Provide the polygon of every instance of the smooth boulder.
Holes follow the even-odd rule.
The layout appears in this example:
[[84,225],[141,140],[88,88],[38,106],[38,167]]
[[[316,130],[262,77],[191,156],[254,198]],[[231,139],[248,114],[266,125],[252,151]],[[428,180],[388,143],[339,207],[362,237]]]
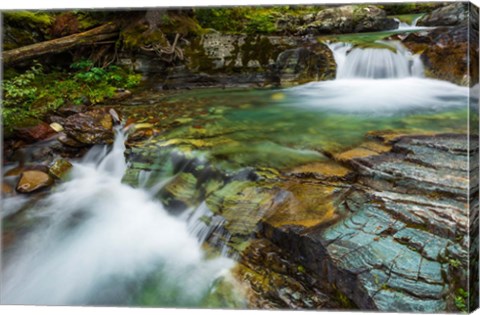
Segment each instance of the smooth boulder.
[[112,128],[113,126],[113,120],[111,115],[102,109],[96,109],[83,113],[79,113],[68,117],[65,121],[64,126],[64,130],[67,135],[81,143],[86,144],[101,144],[112,143],[114,136]]
[[52,185],[54,181],[52,177],[47,173],[37,170],[29,170],[24,172],[23,172],[17,185],[16,190],[20,193],[31,193]]

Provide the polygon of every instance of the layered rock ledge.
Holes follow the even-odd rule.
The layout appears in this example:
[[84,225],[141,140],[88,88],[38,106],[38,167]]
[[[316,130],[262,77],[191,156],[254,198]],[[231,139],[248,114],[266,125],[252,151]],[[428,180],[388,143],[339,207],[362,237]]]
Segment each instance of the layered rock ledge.
[[[409,311],[414,312],[455,311],[456,291],[467,288],[468,274],[468,196],[470,180],[474,181],[469,172],[469,159],[478,154],[478,141],[461,134],[405,135],[383,132],[372,132],[367,135],[365,143],[340,153],[324,152],[330,159],[280,171],[246,169],[227,174],[216,168],[203,165],[206,161],[182,159],[180,174],[159,194],[167,197],[171,206],[175,208],[181,203],[184,209],[200,204],[204,212],[204,229],[209,231],[204,239],[239,261],[235,274],[246,284],[250,306],[266,308],[309,308],[350,309],[355,308],[385,311]],[[132,148],[131,159],[147,161],[149,155]],[[130,181],[139,170],[147,168],[148,163],[136,163],[130,171]]]

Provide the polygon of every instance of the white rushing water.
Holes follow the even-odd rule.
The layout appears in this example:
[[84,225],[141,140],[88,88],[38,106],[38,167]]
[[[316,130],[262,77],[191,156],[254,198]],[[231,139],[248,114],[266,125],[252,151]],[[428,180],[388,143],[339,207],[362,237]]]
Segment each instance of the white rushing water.
[[61,185],[31,213],[33,217],[42,222],[7,259],[2,272],[1,303],[6,304],[36,304],[59,305],[92,304],[123,304],[136,303],[128,299],[142,288],[141,282],[153,276],[159,280],[157,294],[160,302],[172,305],[195,305],[208,291],[212,282],[231,267],[232,262],[226,258],[206,259],[198,241],[189,229],[186,221],[170,216],[159,202],[146,191],[120,183],[126,167],[124,156],[123,134],[119,131],[112,149],[109,153],[106,147],[93,148],[81,163],[75,164],[69,181]]
[[316,107],[333,111],[348,113],[375,115],[390,115],[405,112],[435,111],[464,106],[466,109],[469,92],[468,88],[445,81],[424,78],[424,67],[419,55],[413,54],[399,43],[383,41],[378,43],[392,48],[356,48],[346,43],[335,43],[329,44],[337,64],[336,79],[329,81],[314,82],[289,89],[288,94],[300,106]]
[[414,77],[424,77],[424,69],[419,55],[414,55],[398,42],[391,42],[381,41],[378,43],[392,48],[353,48],[352,44],[342,43],[334,43],[329,45],[333,53],[337,64],[336,79],[360,78],[371,79],[384,79]]
[[401,31],[406,31],[421,30],[432,29],[435,27],[417,26],[418,21],[424,16],[422,15],[420,15],[413,19],[411,24],[409,24],[405,22],[403,22],[398,19],[396,19],[399,23],[398,30]]

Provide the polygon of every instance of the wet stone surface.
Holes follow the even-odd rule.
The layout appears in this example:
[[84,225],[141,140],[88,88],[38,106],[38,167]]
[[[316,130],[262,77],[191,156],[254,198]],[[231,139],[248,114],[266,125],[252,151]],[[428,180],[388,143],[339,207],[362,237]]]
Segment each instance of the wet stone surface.
[[[247,286],[249,304],[253,307],[276,308],[282,307],[303,308],[365,308],[386,311],[439,311],[452,310],[455,289],[466,287],[466,277],[459,271],[466,262],[468,241],[466,195],[468,180],[468,154],[474,152],[475,142],[469,149],[466,136],[457,134],[381,136],[377,134],[356,148],[332,155],[332,160],[305,164],[281,171],[269,169],[227,171],[221,168],[213,170],[207,160],[197,159],[194,163],[188,150],[180,168],[177,155],[170,168],[176,176],[166,187],[169,199],[183,202],[188,207],[197,207],[204,199],[211,216],[205,219],[206,225],[216,223],[206,238],[213,246],[224,248],[225,253],[238,260],[237,275]],[[156,170],[147,162],[155,156],[144,149],[131,148],[138,151],[131,169]],[[133,171],[131,181],[137,175]]]

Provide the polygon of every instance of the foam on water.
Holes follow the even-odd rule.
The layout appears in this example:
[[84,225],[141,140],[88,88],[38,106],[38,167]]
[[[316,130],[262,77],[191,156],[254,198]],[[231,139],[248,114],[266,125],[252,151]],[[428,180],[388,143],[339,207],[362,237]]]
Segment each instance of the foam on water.
[[[139,282],[152,274],[161,275],[166,297],[159,297],[163,302],[190,305],[204,296],[215,279],[231,267],[232,262],[225,258],[206,260],[197,240],[188,229],[187,222],[169,215],[160,203],[145,190],[135,189],[120,182],[126,167],[123,152],[123,134],[119,132],[112,149],[108,154],[105,147],[97,147],[88,154],[82,163],[75,164],[69,181],[59,186],[35,211],[33,216],[42,222],[6,261],[2,275],[2,304],[36,304],[59,305],[84,304],[129,304],[129,299],[138,288]],[[172,288],[180,292],[170,302],[168,295]]]
[[382,44],[391,45],[394,50],[383,48],[353,48],[352,44],[340,43],[328,44],[334,55],[337,66],[337,76],[335,80],[329,81],[313,82],[287,90],[287,94],[294,99],[297,106],[304,106],[315,107],[336,112],[353,113],[375,115],[387,115],[426,111],[437,111],[452,108],[466,106],[469,92],[467,87],[459,86],[446,81],[424,78],[424,67],[419,55],[412,54],[399,43],[395,42],[382,42]]
[[430,79],[409,77],[400,79],[367,80],[363,79],[350,79],[309,83],[300,87],[292,88],[289,92],[292,98],[299,100],[295,103],[300,106],[312,106],[336,112],[355,113],[363,113],[381,115],[389,115],[405,112],[438,111],[444,109],[467,106],[468,88],[459,86],[448,82]]

